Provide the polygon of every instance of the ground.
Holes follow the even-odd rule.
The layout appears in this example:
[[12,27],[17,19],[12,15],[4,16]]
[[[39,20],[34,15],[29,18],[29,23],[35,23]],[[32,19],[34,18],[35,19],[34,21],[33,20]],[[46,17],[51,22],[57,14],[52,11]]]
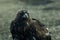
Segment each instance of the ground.
[[[32,0],[29,1],[26,0],[26,1],[23,0],[22,2],[21,0],[0,0],[0,40],[12,40],[10,30],[9,28],[10,28],[10,24],[11,22],[15,17],[16,16],[18,10],[22,10],[22,9],[25,9],[28,10],[29,13],[29,12],[31,17],[35,18],[41,21],[43,23],[48,27],[50,32],[51,32],[51,35],[52,35],[52,40],[60,40],[60,18],[59,17],[60,17],[60,0],[52,0],[52,2],[48,3],[45,2],[45,3],[39,3],[37,2],[37,4],[35,4],[33,2],[36,2],[36,1],[33,0],[33,2],[32,2]],[[27,2],[26,2],[27,1]],[[32,3],[31,2],[32,2]]]

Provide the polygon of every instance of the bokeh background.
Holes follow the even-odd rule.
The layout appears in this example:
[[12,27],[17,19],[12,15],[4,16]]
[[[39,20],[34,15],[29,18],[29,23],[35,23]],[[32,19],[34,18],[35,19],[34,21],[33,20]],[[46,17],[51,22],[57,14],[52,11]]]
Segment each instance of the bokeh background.
[[15,18],[18,10],[23,10],[24,9],[29,11],[27,12],[29,12],[31,17],[34,18],[38,19],[39,20],[48,27],[50,32],[51,32],[52,38],[52,40],[60,40],[60,0],[0,0],[0,40],[12,40],[11,34],[10,31],[10,25],[11,21]]

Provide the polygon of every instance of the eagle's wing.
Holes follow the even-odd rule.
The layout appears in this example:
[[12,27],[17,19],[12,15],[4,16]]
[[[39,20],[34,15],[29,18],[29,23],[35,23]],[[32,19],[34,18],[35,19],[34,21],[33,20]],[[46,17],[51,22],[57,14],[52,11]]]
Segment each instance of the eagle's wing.
[[15,31],[16,27],[15,21],[12,21],[10,27],[10,31],[12,35],[13,40],[14,39],[17,37],[16,33],[16,29]]
[[33,18],[31,19],[35,21],[42,27],[46,26],[38,20]]
[[32,18],[34,26],[35,28],[36,26],[36,30],[38,34],[43,36],[47,34],[45,33],[48,33],[48,31],[45,26],[45,25],[40,22],[39,20]]

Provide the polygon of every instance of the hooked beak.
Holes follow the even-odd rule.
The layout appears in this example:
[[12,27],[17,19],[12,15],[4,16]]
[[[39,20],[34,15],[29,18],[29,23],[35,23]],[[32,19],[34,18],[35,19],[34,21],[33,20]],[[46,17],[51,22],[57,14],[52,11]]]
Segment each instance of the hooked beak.
[[28,18],[28,15],[26,14],[22,16],[25,20],[26,19]]

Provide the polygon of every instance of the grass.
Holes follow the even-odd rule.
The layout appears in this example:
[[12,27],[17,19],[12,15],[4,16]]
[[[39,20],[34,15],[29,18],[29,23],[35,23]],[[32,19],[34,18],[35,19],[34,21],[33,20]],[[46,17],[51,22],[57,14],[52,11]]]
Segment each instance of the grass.
[[[52,40],[60,40],[60,17],[59,19],[60,15],[60,9],[58,10],[54,9],[50,10],[52,9],[45,10],[45,8],[50,8],[50,7],[54,8],[55,7],[56,8],[60,6],[59,3],[60,5],[59,1],[60,2],[59,0],[52,0],[55,2],[53,3],[52,3],[44,5],[34,5],[36,6],[29,5],[24,3],[26,2],[22,2],[18,0],[0,0],[0,40],[12,40],[11,36],[10,38],[11,33],[10,35],[10,31],[9,27],[10,29],[10,24],[11,22],[15,17],[18,10],[20,10],[25,9],[29,11],[27,12],[29,12],[31,17],[38,19],[43,23],[46,25],[47,25],[47,26],[49,29],[50,32],[51,30]],[[29,4],[30,4],[30,3],[29,2]]]

